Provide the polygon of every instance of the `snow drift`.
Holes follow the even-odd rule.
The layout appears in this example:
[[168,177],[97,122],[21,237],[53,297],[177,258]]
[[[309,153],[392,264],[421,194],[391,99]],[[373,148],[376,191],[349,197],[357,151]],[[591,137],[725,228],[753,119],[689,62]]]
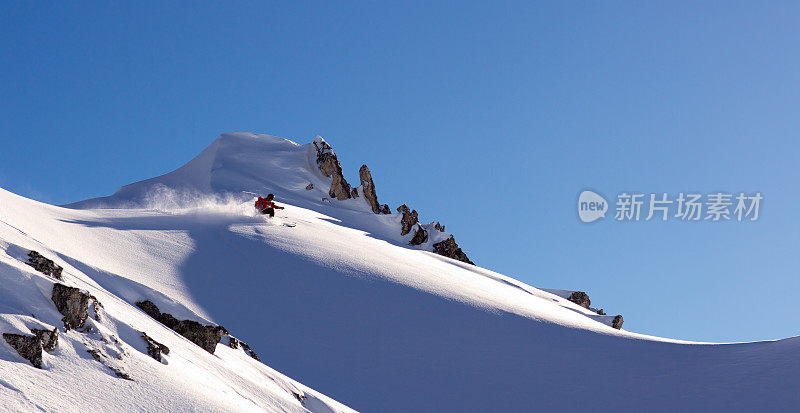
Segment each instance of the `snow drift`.
[[[224,134],[192,161],[172,173],[123,187],[112,196],[79,202],[66,208],[44,205],[0,190],[0,278],[0,330],[29,332],[32,327],[64,327],[48,299],[53,280],[23,263],[26,251],[35,249],[64,267],[63,278],[97,297],[109,315],[102,321],[91,321],[98,337],[70,329],[54,354],[45,354],[45,370],[35,369],[4,343],[0,347],[0,406],[4,410],[53,409],[61,403],[93,409],[142,410],[348,410],[345,406],[274,371],[266,364],[356,409],[364,411],[534,411],[543,410],[644,411],[790,409],[800,403],[796,388],[800,381],[800,338],[755,343],[704,344],[647,336],[609,327],[610,318],[567,300],[562,290],[539,290],[504,275],[432,253],[433,244],[451,235],[434,229],[424,244],[409,246],[413,233],[400,236],[401,214],[376,214],[364,197],[340,200],[329,197],[330,179],[317,168],[313,144],[302,145],[270,135]],[[266,365],[221,344],[212,356],[139,311],[133,304],[146,299],[178,318],[221,324],[257,352]],[[272,221],[254,213],[252,193],[273,192],[286,208]],[[122,383],[109,369],[86,355],[85,347],[101,346],[113,364],[117,353],[126,353],[119,364],[135,381]],[[140,330],[171,347],[167,365],[148,357]],[[121,340],[117,348],[106,343],[112,336]]]

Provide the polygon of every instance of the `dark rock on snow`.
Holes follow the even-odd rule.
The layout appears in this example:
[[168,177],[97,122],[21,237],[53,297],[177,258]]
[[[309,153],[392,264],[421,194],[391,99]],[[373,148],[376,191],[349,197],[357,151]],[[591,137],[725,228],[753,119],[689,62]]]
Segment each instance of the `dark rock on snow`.
[[427,232],[421,225],[417,224],[417,228],[412,239],[409,243],[409,245],[420,245],[425,242],[428,238]]
[[568,300],[584,308],[589,309],[591,304],[588,294],[582,291],[574,291],[568,298]]
[[166,313],[161,313],[155,304],[148,300],[134,303],[146,313],[169,328],[175,331],[210,353],[214,353],[216,346],[223,337],[229,333],[223,326],[204,325],[198,322],[191,320],[179,320],[170,314]]
[[216,346],[223,337],[228,334],[227,330],[221,326],[204,325],[198,322],[191,320],[182,320],[179,326],[175,331],[182,335],[208,352],[213,354],[215,350]]
[[389,204],[385,204],[380,207],[380,214],[387,214],[385,215],[391,214],[391,211],[389,206],[387,205]]
[[133,378],[127,373],[119,368],[109,364],[104,360],[107,356],[98,349],[90,348],[86,352],[91,355],[94,359],[102,364],[108,368],[118,377],[127,380],[133,381]]
[[600,315],[606,315],[606,314],[603,309],[599,309],[598,311],[597,309],[597,314]]
[[455,241],[454,237],[452,235],[447,239],[438,243],[433,244],[434,253],[458,260],[470,264],[474,264],[461,249]]
[[294,391],[292,391],[293,396],[294,396],[302,405],[307,398],[308,397],[304,394],[301,394]]
[[334,177],[329,192],[329,196],[337,198],[339,200],[349,199],[351,196],[351,188],[349,184],[343,176],[342,169],[339,161],[331,146],[321,138],[313,142],[317,151],[317,164],[320,171],[327,177]]
[[242,348],[242,350],[252,358],[258,361],[261,361],[257,354],[252,350],[248,344],[232,336],[229,336],[229,346],[233,349],[237,349]]
[[52,330],[38,329],[31,329],[32,333],[41,341],[42,346],[44,350],[49,352],[54,351],[58,343],[58,339],[59,335],[57,327]]
[[623,324],[623,317],[620,315],[616,315],[613,320],[612,323],[612,327],[616,329],[621,329],[621,328]]
[[352,188],[351,193],[351,197],[354,198],[358,198],[359,194],[358,193],[358,189],[356,188]]
[[381,206],[378,201],[373,180],[369,169],[366,165],[362,165],[359,171],[360,180],[365,199],[366,199],[374,213],[379,214],[382,210]]
[[51,298],[57,309],[64,317],[62,320],[66,329],[77,328],[83,328],[88,316],[89,295],[76,288],[67,286],[59,283],[54,284]]
[[43,345],[41,339],[36,336],[31,336],[7,333],[2,333],[3,337],[8,344],[17,351],[19,355],[30,362],[35,368],[42,368],[42,353]]
[[440,224],[437,220],[434,224],[434,228],[439,231],[441,232],[445,232],[445,226]]
[[163,360],[162,355],[168,355],[170,351],[167,346],[158,342],[152,338],[148,336],[145,332],[142,332],[142,337],[147,345],[147,352],[151,357],[160,362],[164,361]]
[[401,235],[405,235],[409,233],[414,226],[418,223],[418,214],[416,210],[411,210],[405,203],[397,208],[398,213],[402,214],[401,223],[402,227],[401,231]]
[[312,190],[314,187],[313,183],[309,183],[305,188],[307,190]]
[[29,258],[27,264],[34,268],[36,270],[46,275],[51,276],[59,280],[63,280],[62,273],[63,269],[61,266],[57,265],[51,260],[32,250],[28,254]]

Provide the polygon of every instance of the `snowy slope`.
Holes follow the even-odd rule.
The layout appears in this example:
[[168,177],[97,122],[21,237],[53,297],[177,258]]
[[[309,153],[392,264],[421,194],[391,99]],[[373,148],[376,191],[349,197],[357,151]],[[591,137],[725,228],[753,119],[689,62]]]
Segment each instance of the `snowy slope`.
[[[101,222],[116,214],[67,210],[38,203],[0,189],[0,332],[31,335],[31,328],[47,329],[60,328],[56,351],[44,353],[43,369],[35,369],[4,341],[0,339],[0,411],[294,411],[346,411],[350,409],[294,381],[246,355],[241,349],[234,350],[220,343],[212,355],[149,317],[131,303],[145,298],[160,297],[155,290],[138,285],[123,277],[113,280],[103,268],[138,274],[149,273],[156,287],[161,276],[169,277],[160,261],[177,258],[178,250],[170,252],[173,243],[187,247],[192,242],[177,232],[161,231],[156,240],[138,231],[105,231],[83,227],[72,222]],[[55,282],[87,290],[102,303],[100,320],[88,319],[89,331],[66,330],[50,297]],[[62,282],[38,272],[24,263],[30,250],[36,250],[64,267]],[[170,351],[162,364],[148,356],[141,331],[169,347]],[[124,216],[145,223],[149,213],[129,213]],[[201,319],[186,311],[174,311],[181,318]],[[113,369],[125,372],[132,380],[119,379]],[[98,351],[102,358],[99,362],[89,354],[89,350]],[[302,404],[295,395],[305,396]],[[159,242],[157,251],[151,241]]]
[[[107,328],[128,343],[137,342],[131,331],[150,330],[175,351],[165,367],[142,353],[142,349],[128,350],[132,377],[153,377],[153,389],[126,382],[121,392],[118,379],[95,367],[76,367],[101,377],[89,387],[95,395],[115,386],[113,403],[130,403],[134,398],[152,409],[173,393],[178,411],[202,400],[204,410],[262,408],[277,410],[309,408],[309,401],[345,409],[331,400],[220,344],[214,357],[160,326],[130,304],[147,298],[172,315],[222,324],[254,349],[268,365],[356,409],[366,411],[528,411],[549,410],[640,411],[789,409],[800,401],[795,389],[800,383],[800,337],[772,342],[715,345],[656,338],[611,328],[605,319],[552,293],[532,287],[501,274],[429,253],[434,239],[414,248],[407,245],[410,235],[399,236],[399,215],[374,215],[363,198],[326,201],[330,181],[316,169],[314,147],[266,135],[224,134],[187,165],[169,174],[124,187],[112,196],[73,204],[70,209],[48,206],[0,190],[0,239],[3,247],[1,297],[0,313],[21,314],[18,308],[46,307],[49,281],[18,260],[30,248],[56,258],[74,284],[93,290],[114,319]],[[64,397],[81,399],[78,390],[42,391],[40,383],[76,380],[63,357],[46,357],[51,366],[44,373],[21,361],[8,346],[0,346],[0,398],[8,407]],[[273,192],[285,208],[274,221],[254,214],[251,195],[243,192]],[[301,406],[285,388],[293,386],[310,396]],[[57,327],[58,313],[36,318]],[[27,296],[36,297],[33,284],[44,298],[29,306]],[[70,363],[96,363],[93,359],[69,357]],[[158,383],[178,375],[180,382],[158,387]],[[252,370],[229,369],[234,360]],[[102,398],[86,405],[95,408]]]

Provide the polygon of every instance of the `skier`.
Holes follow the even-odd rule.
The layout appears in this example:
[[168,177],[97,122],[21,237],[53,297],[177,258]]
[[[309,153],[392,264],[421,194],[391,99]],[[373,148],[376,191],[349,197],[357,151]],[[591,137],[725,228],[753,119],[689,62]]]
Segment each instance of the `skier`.
[[263,214],[269,214],[270,218],[274,217],[275,213],[275,209],[284,209],[284,207],[281,207],[273,203],[274,195],[270,193],[266,198],[258,197],[258,199],[255,203],[255,207]]

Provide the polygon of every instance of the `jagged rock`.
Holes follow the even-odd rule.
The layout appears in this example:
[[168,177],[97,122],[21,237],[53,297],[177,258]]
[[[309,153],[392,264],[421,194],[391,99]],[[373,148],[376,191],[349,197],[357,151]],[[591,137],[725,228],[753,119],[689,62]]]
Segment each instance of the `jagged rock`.
[[425,242],[428,238],[427,232],[421,225],[417,224],[417,228],[412,239],[409,243],[409,245],[420,245]]
[[241,341],[232,336],[229,336],[229,347],[233,349],[239,349]]
[[385,204],[381,206],[380,209],[379,213],[382,214],[387,214],[385,215],[391,214],[391,211],[389,206],[387,205],[389,204]]
[[133,381],[133,379],[130,375],[119,368],[109,364],[104,360],[107,356],[98,349],[92,348],[88,348],[87,353],[91,355],[94,359],[104,365],[112,371],[118,377],[127,380]]
[[221,326],[205,325],[192,320],[179,320],[170,314],[166,313],[161,313],[157,306],[149,300],[134,303],[146,313],[169,328],[177,332],[210,353],[214,353],[216,346],[223,337],[228,334],[227,330]]
[[606,314],[603,309],[599,309],[598,311],[597,309],[597,314],[600,315],[606,315]]
[[[377,214],[382,213],[382,208],[378,201],[373,180],[369,169],[366,165],[362,165],[359,171],[360,180],[363,193],[365,198],[371,207],[372,211]],[[388,205],[385,206],[388,212]]]
[[307,190],[312,190],[314,187],[313,183],[309,183],[305,188]]
[[317,151],[317,163],[318,167],[325,177],[334,177],[329,192],[329,196],[337,198],[339,200],[349,199],[351,196],[351,187],[343,176],[342,169],[337,157],[331,146],[320,137],[313,141]]
[[142,337],[147,345],[147,351],[149,356],[160,362],[164,361],[161,354],[168,355],[170,351],[167,346],[158,342],[152,338],[148,336],[145,332],[142,332]]
[[434,253],[458,260],[470,264],[474,264],[461,249],[456,242],[452,234],[449,238],[443,241],[433,244]]
[[89,294],[90,308],[89,308],[93,314],[93,318],[97,321],[102,321],[102,315],[104,308],[101,302],[93,295]]
[[352,188],[351,195],[352,198],[358,198],[359,194],[358,193],[358,189],[356,188]]
[[441,232],[445,232],[445,226],[440,224],[437,220],[434,224],[434,228],[439,231]]
[[307,398],[308,397],[304,394],[301,394],[294,391],[292,391],[293,396],[294,396],[302,405]]
[[621,329],[621,328],[623,324],[623,317],[620,315],[616,315],[613,320],[612,323],[612,327],[616,329]]
[[574,291],[568,298],[568,300],[574,303],[587,309],[589,309],[591,304],[588,294],[582,291]]
[[51,276],[59,280],[63,280],[62,273],[63,269],[61,266],[57,265],[51,260],[46,258],[37,252],[32,250],[28,253],[29,259],[26,263],[38,271],[46,275]]
[[252,350],[250,346],[247,343],[241,342],[243,350],[252,358],[258,361],[261,361],[259,357],[256,352]]
[[38,329],[31,329],[32,333],[41,341],[42,346],[44,350],[49,352],[54,351],[58,343],[59,334],[57,327],[52,330]]
[[237,349],[242,348],[244,352],[257,361],[261,361],[258,355],[251,348],[248,344],[232,336],[229,336],[229,346],[233,349]]
[[174,330],[213,355],[215,351],[216,346],[223,337],[228,334],[227,330],[221,326],[204,325],[192,320],[182,320],[179,325],[178,329]]
[[65,317],[62,320],[66,329],[77,328],[83,328],[85,324],[88,314],[89,295],[76,288],[67,286],[59,283],[54,284],[51,298],[59,312]]
[[43,347],[41,339],[36,336],[31,336],[7,333],[2,333],[3,337],[7,343],[16,350],[19,355],[30,362],[35,368],[42,368],[42,353]]
[[401,231],[401,235],[405,235],[409,233],[414,226],[418,223],[418,214],[416,210],[411,210],[405,203],[397,208],[398,213],[402,213],[401,223],[402,227]]

